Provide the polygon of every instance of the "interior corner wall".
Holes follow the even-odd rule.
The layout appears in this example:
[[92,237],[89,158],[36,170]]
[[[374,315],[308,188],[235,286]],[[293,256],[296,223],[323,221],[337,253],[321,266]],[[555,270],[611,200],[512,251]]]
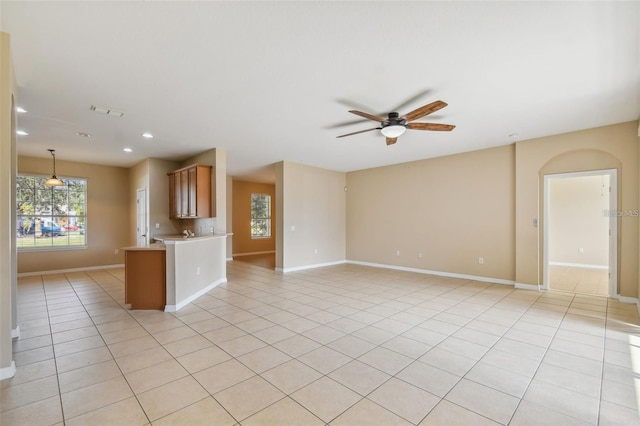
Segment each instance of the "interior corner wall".
[[[345,189],[346,175],[342,172],[333,171],[290,162],[283,162],[276,165],[276,205],[281,204],[282,211],[276,210],[276,215],[282,219],[276,221],[281,228],[282,243],[279,247],[276,241],[276,268],[286,271],[346,261],[346,202]],[[282,257],[282,264],[278,266],[278,256],[280,250]],[[281,179],[280,193],[278,189],[280,177]]]
[[17,87],[11,55],[9,34],[0,31],[0,378],[5,379],[11,377],[15,374],[15,364],[12,357],[12,330],[17,330],[16,314],[17,280],[17,255],[15,241],[16,236],[15,207],[16,198],[15,187],[15,179],[17,167],[17,161],[15,133],[16,126],[15,105],[17,94]]
[[[88,248],[82,249],[47,251],[46,256],[40,251],[24,251],[18,253],[18,273],[25,273],[111,265],[124,263],[124,252],[115,254],[115,250],[130,245],[130,223],[129,169],[124,168],[57,160],[57,171],[59,176],[87,178],[87,236]],[[24,173],[46,175],[51,173],[51,158],[22,157],[18,158],[18,173]]]
[[226,176],[226,194],[227,198],[226,200],[227,222],[227,233],[229,234],[226,239],[226,259],[231,259],[233,251],[233,231],[234,227],[233,222],[233,178],[230,176]]
[[[148,159],[149,164],[148,173],[149,178],[147,195],[148,197],[148,210],[149,230],[148,234],[150,237],[148,241],[151,242],[151,238],[155,235],[170,235],[180,233],[181,229],[175,225],[176,220],[169,219],[169,179],[167,174],[172,171],[180,168],[179,164],[174,161],[155,159]],[[135,225],[135,216],[134,218],[134,227]]]
[[[543,256],[543,183],[544,175],[562,173],[609,169],[618,169],[618,211],[632,211],[638,208],[639,195],[637,186],[639,177],[637,122],[628,122],[619,124],[523,141],[516,143],[516,202],[515,206],[516,226],[516,283],[536,285],[542,284]],[[638,217],[627,216],[619,218],[618,227],[618,291],[620,295],[628,297],[637,297],[639,265]],[[533,225],[534,218],[538,220],[538,227]]]
[[[275,184],[240,181],[233,181],[233,211],[232,215],[235,226],[233,238],[234,244],[234,250],[233,255],[267,252],[275,251],[275,240],[278,229],[277,224],[276,208],[275,207],[277,202]],[[271,237],[254,239],[251,236],[251,195],[255,193],[271,195],[271,218],[272,222]]]
[[[347,260],[354,261],[505,280],[514,280],[514,146],[511,145],[347,173]],[[484,264],[479,264],[479,258],[483,258]]]

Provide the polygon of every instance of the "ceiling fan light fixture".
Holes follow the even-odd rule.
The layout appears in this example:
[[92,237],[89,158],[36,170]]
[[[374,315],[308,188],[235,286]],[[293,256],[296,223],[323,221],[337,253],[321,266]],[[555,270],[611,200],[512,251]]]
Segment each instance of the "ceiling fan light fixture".
[[382,128],[381,131],[382,135],[383,135],[388,138],[396,138],[400,136],[406,131],[406,127],[402,125],[390,125]]
[[65,186],[64,182],[59,179],[56,175],[55,160],[55,150],[51,149],[47,149],[51,154],[53,158],[53,172],[52,177],[45,181],[44,185],[47,186],[51,187],[58,186]]

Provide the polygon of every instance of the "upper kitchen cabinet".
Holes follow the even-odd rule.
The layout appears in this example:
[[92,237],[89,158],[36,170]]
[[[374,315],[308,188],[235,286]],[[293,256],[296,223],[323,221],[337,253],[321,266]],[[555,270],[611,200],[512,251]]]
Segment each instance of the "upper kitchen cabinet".
[[178,219],[206,218],[211,217],[211,176],[212,166],[207,165],[195,164],[169,173],[169,209],[171,219]]

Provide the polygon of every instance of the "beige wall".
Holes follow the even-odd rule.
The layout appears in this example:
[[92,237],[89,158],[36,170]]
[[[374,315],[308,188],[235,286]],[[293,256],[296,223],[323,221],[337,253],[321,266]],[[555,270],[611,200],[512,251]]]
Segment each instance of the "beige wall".
[[276,224],[281,227],[276,243],[276,267],[285,271],[317,265],[345,261],[346,214],[345,173],[332,171],[290,162],[281,162],[276,165]]
[[[347,258],[350,260],[507,280],[514,279],[514,194],[513,145],[484,150],[347,173]],[[484,258],[484,264],[479,264],[479,257]]]
[[[155,235],[166,235],[177,234],[181,232],[179,224],[180,220],[171,220],[169,217],[169,181],[167,173],[180,168],[177,162],[157,159],[149,159],[149,188],[148,193],[149,233],[152,237]],[[155,227],[159,224],[159,228]]]
[[16,285],[16,248],[15,241],[16,235],[15,206],[16,196],[15,192],[16,158],[16,146],[15,133],[16,127],[15,106],[17,90],[10,49],[10,36],[6,33],[0,32],[0,377],[4,379],[13,376],[15,372],[15,368],[12,357],[12,330],[17,330],[16,307],[17,290]]
[[578,264],[588,266],[602,266],[607,267],[609,263],[609,218],[604,212],[609,210],[609,175],[601,176],[557,177],[549,180],[549,231],[548,235],[552,236],[548,244],[549,252],[548,258],[550,262]]
[[[149,187],[149,161],[147,158],[129,169],[129,214],[128,245],[137,245],[136,237],[137,233],[136,226],[137,228],[137,190],[140,189]],[[147,193],[149,198],[150,191],[148,188]]]
[[[56,164],[57,172],[60,177],[79,177],[87,179],[87,236],[88,248],[84,250],[69,250],[53,251],[19,252],[18,257],[18,272],[22,273],[119,264],[125,263],[123,251],[116,255],[114,251],[128,245],[130,241],[129,231],[130,227],[129,169],[57,160]],[[46,175],[51,172],[51,158],[18,157],[18,172]]]
[[[618,210],[632,210],[638,208],[638,152],[637,121],[619,124],[524,141],[516,143],[516,202],[515,206],[516,220],[516,282],[524,284],[542,284],[543,234],[544,226],[542,214],[543,210],[542,188],[544,175],[549,174],[607,169],[618,169]],[[629,217],[618,220],[618,265],[619,295],[637,298],[638,282],[638,218]],[[539,227],[535,227],[531,222],[535,219],[540,219]]]
[[[239,181],[233,181],[233,211],[232,215],[235,226],[233,244],[234,255],[241,254],[275,251],[275,239],[277,228],[275,209],[276,201],[275,184],[271,184]],[[252,239],[250,227],[251,219],[251,195],[255,193],[266,194],[271,196],[271,206],[272,232],[270,238]]]

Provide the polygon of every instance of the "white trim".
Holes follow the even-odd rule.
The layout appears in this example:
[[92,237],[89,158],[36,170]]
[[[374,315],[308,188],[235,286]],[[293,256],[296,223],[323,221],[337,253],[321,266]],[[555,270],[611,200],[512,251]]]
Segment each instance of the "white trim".
[[257,252],[241,253],[233,253],[232,256],[235,257],[249,256],[251,255],[270,254],[275,253],[275,250],[270,250],[272,251],[261,251]]
[[343,260],[339,261],[317,264],[306,265],[302,266],[289,268],[282,269],[284,268],[276,268],[276,271],[279,272],[285,273],[305,270],[319,268],[328,266],[332,266],[347,263],[348,261]]
[[534,284],[514,283],[514,287],[517,289],[528,290],[536,291],[540,291],[541,290],[539,285]]
[[196,299],[219,285],[219,284],[227,282],[227,278],[223,277],[210,284],[206,287],[199,291],[193,294],[179,303],[175,305],[165,305],[164,312],[175,312],[179,310]]
[[608,270],[610,266],[606,265],[588,264],[573,263],[561,262],[549,261],[549,265],[560,266],[575,267],[580,268],[597,269]]
[[14,362],[12,359],[11,364],[9,367],[0,368],[0,380],[3,380],[11,378],[15,376],[16,372],[15,360]]
[[106,265],[88,267],[74,268],[64,269],[58,270],[40,271],[34,272],[18,273],[16,277],[24,277],[41,275],[45,275],[65,273],[78,272],[92,270],[123,268],[125,265],[123,264],[114,264],[110,265]]
[[612,297],[614,298],[620,301],[620,302],[632,304],[638,304],[638,299],[633,297],[622,296],[618,294]]
[[227,262],[232,261],[233,261],[233,258],[231,257],[227,257],[226,260]]
[[478,281],[506,285],[513,285],[516,283],[512,280],[508,280],[489,277],[485,277],[465,274],[452,273],[448,272],[430,270],[414,268],[399,266],[366,262],[350,260],[347,260],[346,263],[367,266],[389,269],[425,274],[473,280]]
[[20,337],[20,328],[18,325],[16,328],[11,330],[11,338],[14,339],[19,339]]

